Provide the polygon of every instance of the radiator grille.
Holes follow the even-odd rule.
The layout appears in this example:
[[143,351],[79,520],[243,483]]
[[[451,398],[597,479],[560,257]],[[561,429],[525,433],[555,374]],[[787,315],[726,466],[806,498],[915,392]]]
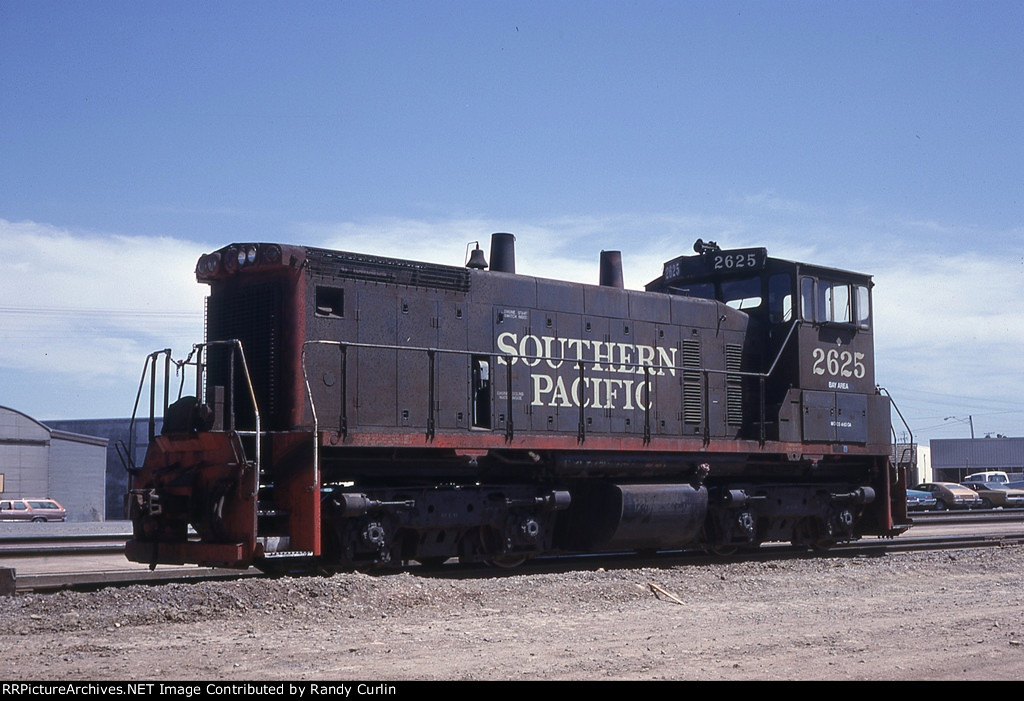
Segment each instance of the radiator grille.
[[[683,418],[686,423],[693,424],[700,424],[703,417],[703,395],[701,365],[701,343],[699,339],[683,340],[682,347],[683,371],[682,375],[683,391]],[[690,370],[684,368],[695,368]]]
[[465,292],[470,288],[470,277],[468,269],[464,268],[320,249],[307,249],[307,256],[312,272],[331,277],[422,287],[434,288]]
[[[280,415],[283,409],[280,394],[281,293],[279,284],[269,283],[219,291],[207,299],[207,342],[236,339],[241,341],[264,429],[280,429],[284,417]],[[212,387],[220,385],[228,392],[230,369],[230,352],[225,346],[208,349],[207,395],[212,397]],[[234,383],[236,427],[253,428],[254,417],[240,362],[236,358]],[[227,410],[231,409],[231,398],[226,396]]]
[[[732,426],[741,426],[743,422],[743,381],[741,375],[727,374],[726,379],[727,407],[727,425]],[[726,371],[740,371],[742,358],[742,344],[725,344]]]

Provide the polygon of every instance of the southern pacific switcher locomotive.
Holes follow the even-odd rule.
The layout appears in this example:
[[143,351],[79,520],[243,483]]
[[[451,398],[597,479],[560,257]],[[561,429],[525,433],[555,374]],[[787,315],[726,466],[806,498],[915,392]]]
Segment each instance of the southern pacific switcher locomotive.
[[891,536],[906,528],[905,477],[890,461],[890,400],[875,387],[870,276],[771,258],[763,248],[728,250],[698,240],[694,255],[673,258],[643,292],[622,289],[618,252],[604,252],[599,286],[517,275],[511,234],[492,236],[489,268],[478,246],[464,268],[273,243],[235,244],[200,257],[195,275],[208,285],[206,341],[176,366],[190,390],[170,403],[171,351],[151,354],[150,414],[159,400],[162,354],[164,419],[158,436],[150,418],[150,442],[143,465],[131,467],[129,506],[134,529],[126,555],[136,562],[331,569],[413,561],[436,564],[454,557],[509,566],[546,553],[705,548],[719,553],[777,540],[818,548],[868,535]]

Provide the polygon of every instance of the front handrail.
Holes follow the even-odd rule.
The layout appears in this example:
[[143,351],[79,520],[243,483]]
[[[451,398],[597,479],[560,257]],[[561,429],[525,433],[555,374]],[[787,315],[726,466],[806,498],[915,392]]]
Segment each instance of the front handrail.
[[[169,365],[172,349],[167,348],[150,353],[146,357],[129,424],[128,437],[129,445],[122,440],[118,440],[115,444],[115,450],[129,476],[129,489],[131,488],[134,475],[137,470],[134,460],[134,449],[135,423],[148,373],[151,381],[150,395],[149,443],[153,440],[155,433],[154,401],[155,395],[155,371],[157,358],[162,354],[166,354],[167,360],[165,367],[165,380],[169,370]],[[165,383],[164,414],[166,411],[168,397],[166,380]]]
[[[910,453],[910,458],[906,464],[908,468],[913,460],[913,449],[914,443],[913,434],[906,420],[891,394],[885,387],[877,386],[878,393],[885,395],[889,400],[892,406],[896,411],[904,426],[907,431],[910,440],[909,441],[910,448],[905,450]],[[890,421],[890,429],[893,440],[893,446],[899,445],[896,436],[895,430]],[[893,456],[897,458],[897,471],[901,463],[900,456]],[[895,478],[898,480],[898,473]]]
[[[183,361],[172,361],[170,348],[156,351],[147,356],[129,427],[129,439],[134,446],[134,430],[137,413],[148,371],[150,383],[149,443],[155,440],[157,361],[160,355],[165,355],[163,385],[163,411],[165,426],[170,402],[170,368],[172,363],[182,375],[178,391],[178,401],[182,398],[185,377],[184,368],[191,366],[195,368],[196,378],[196,401],[203,402],[206,398],[203,391],[208,364],[203,362],[203,353],[213,347],[229,347],[229,360],[228,397],[231,411],[227,429],[235,438],[230,444],[239,468],[242,472],[249,464],[245,446],[237,438],[241,436],[254,437],[254,448],[252,477],[249,498],[258,499],[262,466],[262,427],[259,406],[241,339],[228,339],[224,340],[194,344],[192,350]],[[235,425],[236,390],[235,381],[235,357],[240,358],[241,368],[253,413],[254,431],[238,430]],[[129,471],[129,490],[134,489],[134,478],[137,471],[128,446],[123,446],[128,458],[122,457]],[[252,534],[258,534],[258,508],[252,508]]]
[[[189,366],[194,367],[196,372],[196,398],[201,401],[205,399],[203,390],[207,366],[203,360],[203,353],[213,347],[230,347],[228,389],[231,410],[227,429],[239,434],[256,436],[254,461],[258,474],[262,458],[261,451],[262,421],[254,387],[242,343],[238,338],[194,344],[191,352],[184,360],[174,361],[169,348],[150,353],[146,358],[129,426],[129,440],[133,442],[136,421],[147,377],[149,377],[149,405],[148,442],[154,441],[156,430],[157,363],[159,356],[164,355],[163,388],[163,401],[162,412],[165,417],[170,403],[170,369],[173,364],[178,372]],[[235,381],[235,369],[236,355],[240,361],[249,401],[253,409],[254,430],[236,430],[235,407],[236,392]],[[134,466],[130,451],[126,445],[124,450],[128,455],[126,466],[130,471]],[[183,375],[176,399],[181,399],[184,383]]]

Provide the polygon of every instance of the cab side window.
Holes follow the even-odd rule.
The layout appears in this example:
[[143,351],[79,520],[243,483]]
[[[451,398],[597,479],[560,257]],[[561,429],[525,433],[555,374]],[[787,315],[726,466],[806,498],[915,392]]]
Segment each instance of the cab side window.
[[849,285],[842,283],[820,280],[818,282],[820,299],[819,304],[819,309],[821,313],[821,320],[840,323],[851,323],[853,318],[852,311],[852,304]]
[[801,305],[801,319],[812,323],[830,323],[856,325],[861,328],[870,328],[870,294],[867,286],[858,284],[831,280],[802,277],[800,291]]
[[801,280],[800,294],[801,298],[801,320],[813,323],[817,321],[815,298],[815,279],[804,276]]
[[854,289],[856,314],[856,321],[857,325],[863,328],[869,328],[871,316],[870,307],[870,296],[868,288],[863,285],[854,285]]

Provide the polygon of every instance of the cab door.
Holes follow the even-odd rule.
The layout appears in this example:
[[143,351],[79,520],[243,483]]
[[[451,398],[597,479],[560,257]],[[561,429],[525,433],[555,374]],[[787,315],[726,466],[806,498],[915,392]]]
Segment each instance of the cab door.
[[801,326],[798,335],[800,362],[801,407],[803,439],[810,442],[867,443],[869,438],[868,415],[869,396],[874,395],[873,341],[870,326],[869,279],[864,276],[842,276],[831,272],[812,275],[805,274],[800,277]]

